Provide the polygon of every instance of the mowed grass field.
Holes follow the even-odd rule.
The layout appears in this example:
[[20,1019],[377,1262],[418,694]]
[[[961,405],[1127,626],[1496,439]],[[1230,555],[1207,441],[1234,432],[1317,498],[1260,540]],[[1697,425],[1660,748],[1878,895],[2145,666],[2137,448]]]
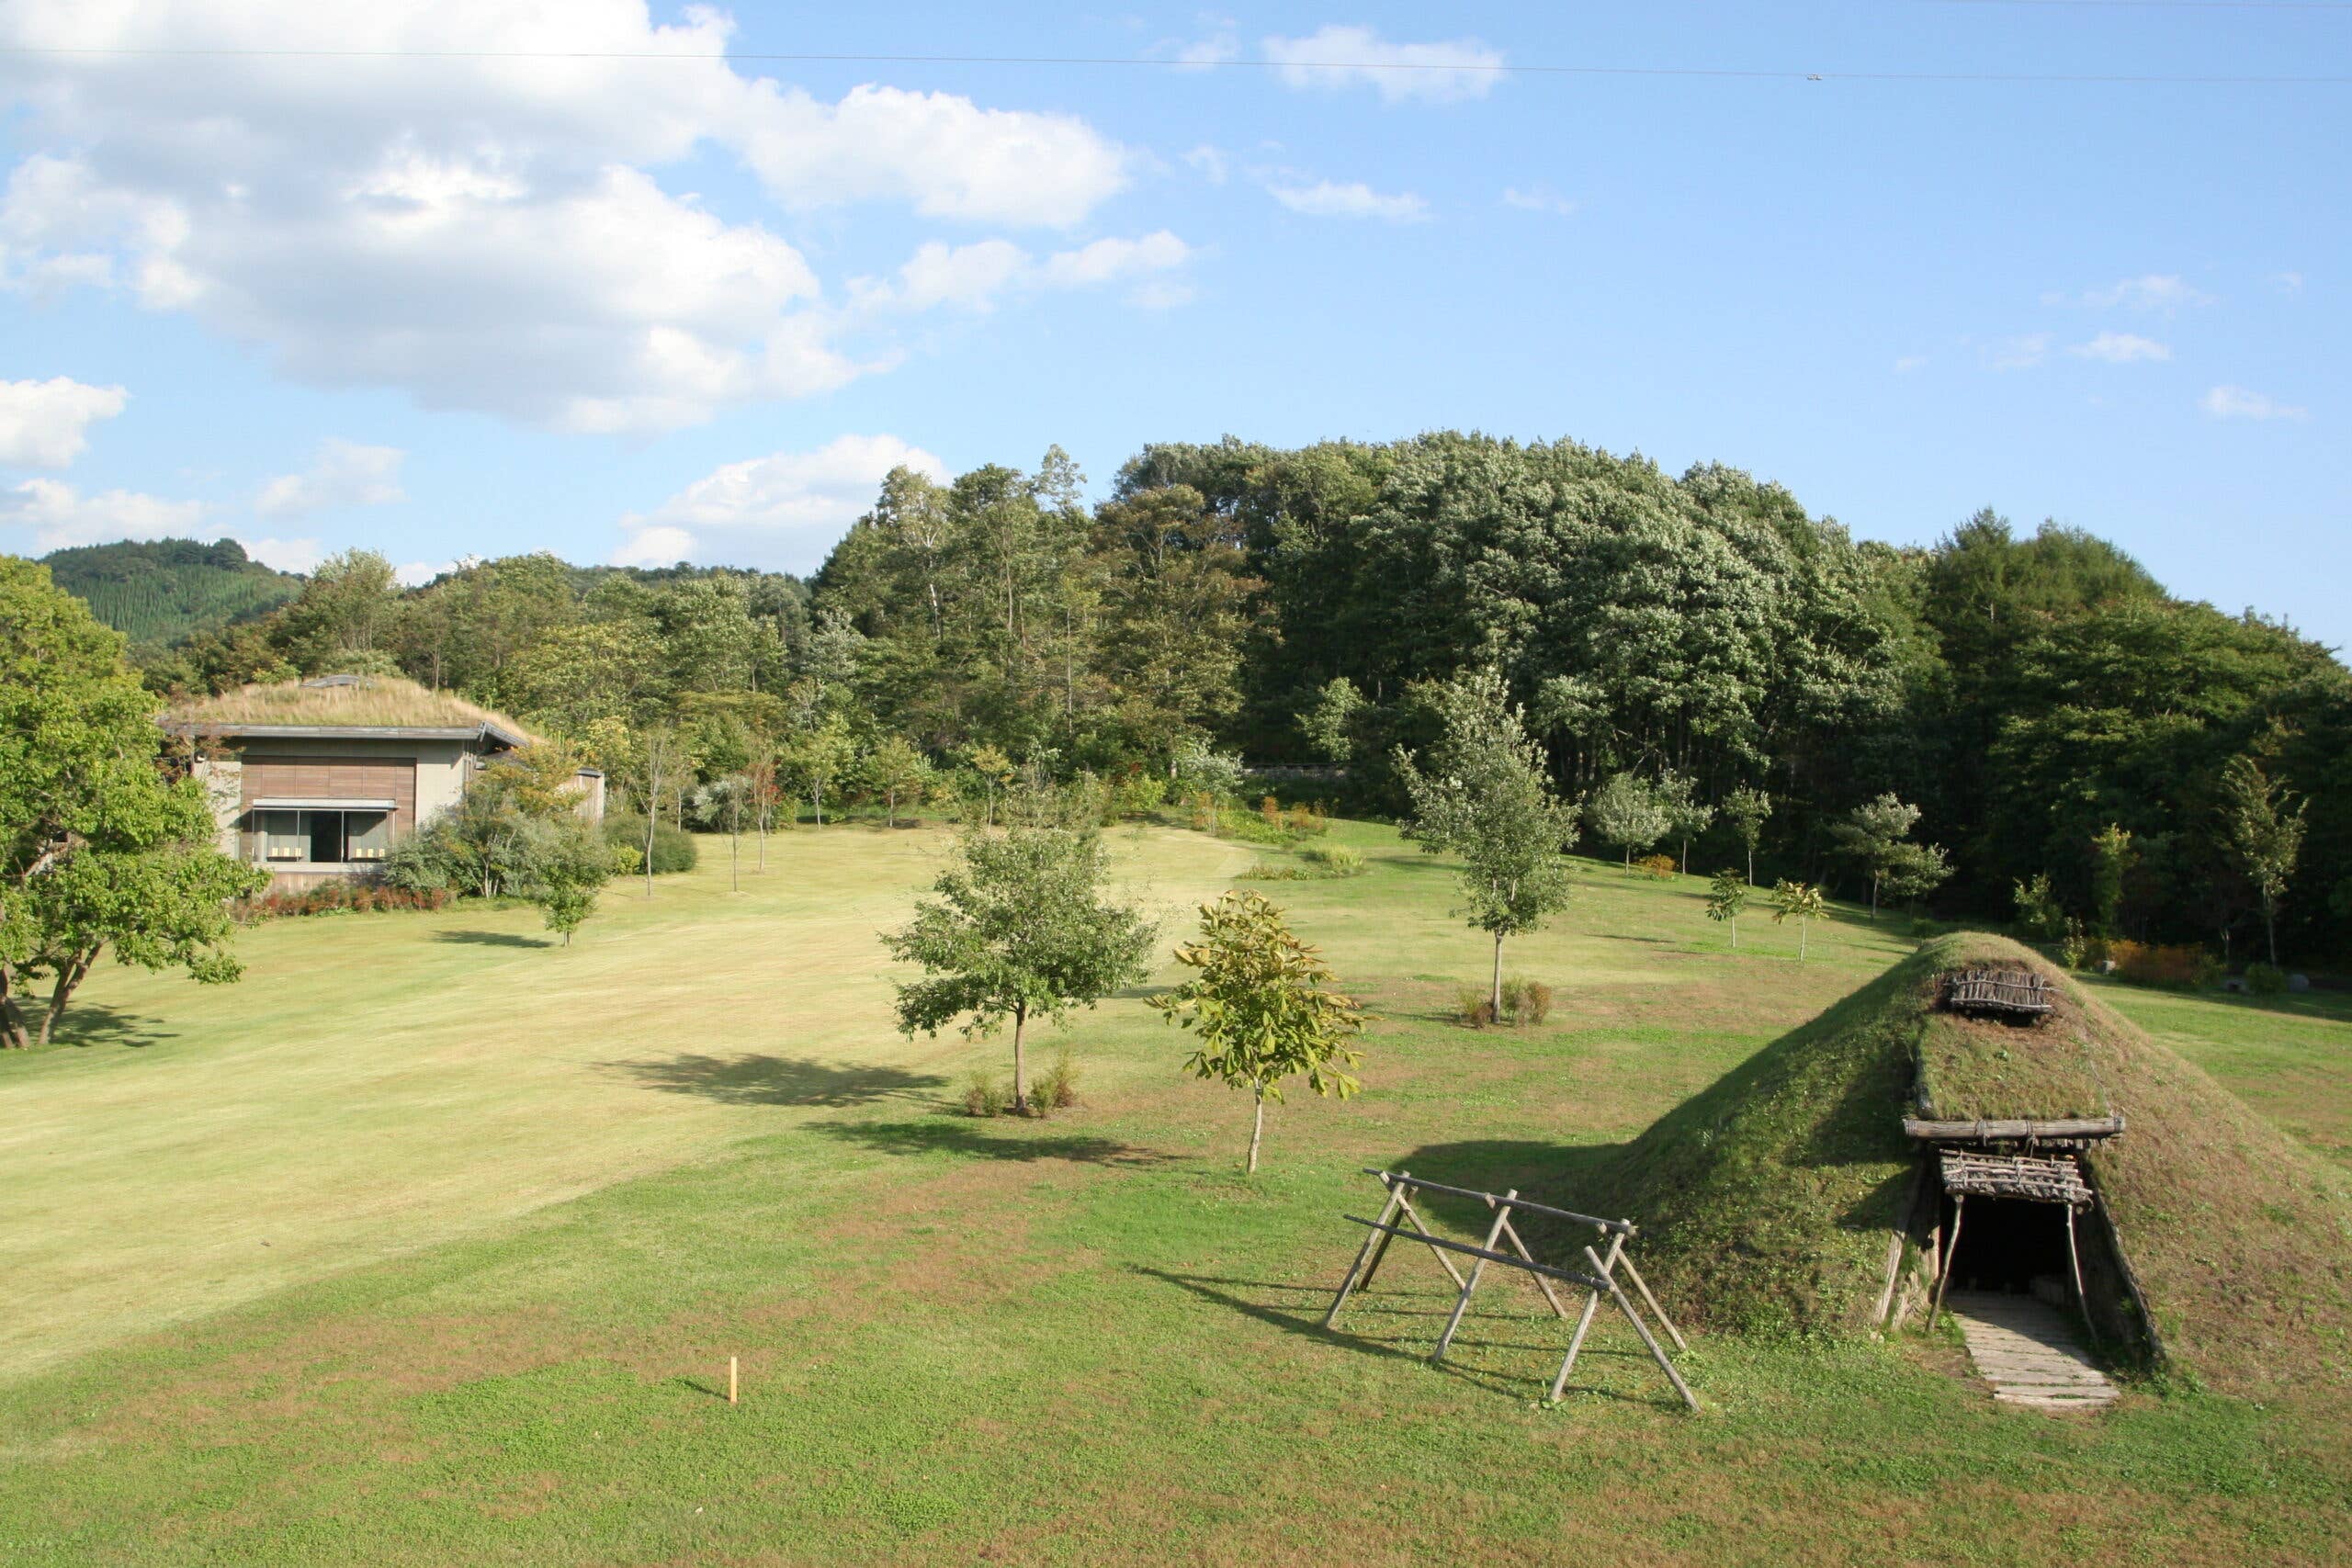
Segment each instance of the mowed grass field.
[[[1512,949],[1509,966],[1557,989],[1545,1026],[1473,1032],[1447,1018],[1456,987],[1485,974],[1485,941],[1454,919],[1448,869],[1380,828],[1342,826],[1374,867],[1349,881],[1263,884],[1373,1009],[1361,1100],[1275,1108],[1261,1176],[1241,1177],[1247,1100],[1178,1074],[1186,1043],[1135,995],[1112,1000],[1062,1034],[1082,1071],[1081,1104],[1043,1123],[956,1115],[964,1075],[1003,1063],[1003,1043],[896,1035],[878,930],[899,920],[949,845],[944,833],[852,828],[783,835],[731,893],[723,840],[647,906],[621,886],[572,950],[544,947],[528,909],[289,920],[247,935],[248,980],[216,990],[110,970],[94,980],[74,1043],[0,1063],[0,1267],[16,1309],[0,1330],[0,1562],[2336,1562],[2352,1554],[2341,1384],[2261,1408],[2188,1389],[2141,1390],[2096,1420],[1996,1409],[1947,1342],[1766,1343],[1701,1337],[1682,1362],[1708,1409],[1682,1415],[1627,1333],[1607,1325],[1563,1405],[1538,1404],[1565,1338],[1530,1289],[1493,1280],[1442,1369],[1424,1359],[1452,1295],[1431,1261],[1401,1253],[1333,1335],[1318,1320],[1378,1193],[1359,1166],[1400,1167],[1573,1205],[1574,1150],[1619,1141],[1908,951],[1908,939],[1841,911],[1796,964],[1794,933],[1751,914],[1736,954],[1701,914],[1698,879],[1650,885],[1586,865],[1574,911]],[[2267,1007],[2109,988],[2109,998],[2318,1148],[2346,1156],[2352,1020],[2324,999]],[[1110,834],[1131,893],[1183,930],[1187,909],[1271,853],[1160,828]],[[729,1355],[743,1365],[743,1403],[719,1398]]]

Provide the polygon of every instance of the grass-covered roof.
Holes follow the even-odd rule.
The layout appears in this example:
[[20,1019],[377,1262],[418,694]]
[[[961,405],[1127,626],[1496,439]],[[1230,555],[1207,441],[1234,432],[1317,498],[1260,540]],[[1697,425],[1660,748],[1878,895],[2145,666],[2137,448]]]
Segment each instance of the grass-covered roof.
[[173,723],[198,727],[269,726],[273,727],[475,728],[487,725],[526,742],[535,738],[514,719],[443,691],[435,691],[399,676],[368,675],[334,682],[294,682],[246,685],[236,690],[176,705],[166,716]]
[[[1716,1326],[1814,1332],[1866,1326],[1882,1287],[1888,1238],[1906,1206],[1919,1153],[1900,1124],[1923,1077],[1940,1114],[2122,1112],[2130,1130],[2087,1154],[2088,1167],[2174,1359],[2223,1386],[2256,1390],[2285,1377],[2352,1377],[2352,1192],[2341,1169],[2317,1158],[2195,1067],[2016,943],[1977,932],[1942,938],[1760,1052],[1629,1144],[1607,1174],[1601,1210],[1645,1219],[1639,1257],[1679,1318]],[[2040,969],[2056,981],[2058,1010],[2038,1031],[1968,1025],[1932,1010],[1935,978],[1950,968],[1985,963]]]

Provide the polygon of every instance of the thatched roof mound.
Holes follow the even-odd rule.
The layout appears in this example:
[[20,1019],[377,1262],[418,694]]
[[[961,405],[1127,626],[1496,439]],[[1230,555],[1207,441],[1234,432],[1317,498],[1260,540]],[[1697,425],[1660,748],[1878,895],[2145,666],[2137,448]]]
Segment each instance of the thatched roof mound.
[[444,691],[435,691],[401,677],[372,674],[246,685],[234,691],[176,705],[164,716],[175,727],[233,730],[242,727],[309,727],[347,728],[489,729],[514,744],[526,744],[537,739],[514,719]]
[[[2149,1303],[2170,1361],[2223,1387],[2256,1390],[2288,1378],[2346,1379],[2352,1348],[2352,1198],[2344,1171],[2303,1149],[2196,1067],[2146,1035],[2030,951],[1996,936],[1965,933],[1940,939],[1763,1051],[1629,1144],[1604,1177],[1608,1211],[1643,1218],[1645,1269],[1679,1316],[1719,1328],[1849,1333],[1868,1326],[1883,1285],[1888,1237],[1903,1219],[1919,1153],[1900,1122],[1922,1097],[1938,1115],[2057,1117],[2120,1111],[2129,1131],[2091,1151],[2086,1162]],[[1967,1021],[1935,1010],[1938,977],[1955,968],[1986,964],[2038,970],[2052,982],[2057,1010],[2037,1029]]]

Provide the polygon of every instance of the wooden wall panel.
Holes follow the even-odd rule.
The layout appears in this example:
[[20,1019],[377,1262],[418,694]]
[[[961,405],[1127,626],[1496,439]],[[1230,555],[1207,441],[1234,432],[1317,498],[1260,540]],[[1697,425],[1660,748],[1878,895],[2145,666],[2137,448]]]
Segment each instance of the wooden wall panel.
[[386,758],[268,755],[248,753],[243,757],[242,803],[246,809],[260,798],[378,798],[396,801],[391,828],[393,840],[404,839],[415,825],[416,766],[413,758]]

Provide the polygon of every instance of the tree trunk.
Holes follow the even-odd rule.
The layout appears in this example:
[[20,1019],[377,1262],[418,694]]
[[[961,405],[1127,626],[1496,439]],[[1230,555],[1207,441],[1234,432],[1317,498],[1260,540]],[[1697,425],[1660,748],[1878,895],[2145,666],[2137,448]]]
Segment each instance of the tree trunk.
[[1013,1051],[1012,1109],[1016,1114],[1026,1115],[1028,1111],[1023,1048],[1023,1031],[1025,1023],[1025,1004],[1017,1004],[1013,1011],[1015,1025],[1012,1043]]
[[1680,874],[1687,876],[1689,873],[1688,861],[1690,840],[1687,836],[1681,840],[1680,852]]
[[730,835],[730,876],[731,891],[740,893],[740,826]]
[[1504,935],[1498,931],[1494,936],[1493,958],[1490,991],[1490,1007],[1498,1024],[1501,1021],[1502,993],[1502,958]]
[[21,1010],[12,988],[13,972],[0,968],[0,1047],[14,1049],[29,1049],[32,1040]]
[[38,1035],[38,1043],[44,1047],[51,1043],[56,1023],[97,956],[97,950],[94,949],[60,966],[52,987],[51,994],[42,1018]]
[[1806,957],[1810,919],[1800,919],[1800,963],[1804,962]]
[[1874,926],[1877,919],[1880,886],[1880,877],[1874,874],[1871,879],[1871,921]]
[[1729,923],[1731,931],[1731,945],[1735,951],[1738,948],[1738,929],[1736,916]]
[[1254,1175],[1258,1168],[1263,1126],[1264,1089],[1261,1085],[1256,1087],[1254,1092],[1255,1104],[1252,1134],[1248,1154],[1247,1173]]
[[2266,897],[2264,904],[2267,945],[2269,964],[2274,968],[2278,967],[2278,952],[2276,942],[2275,919],[2275,899]]
[[646,833],[643,869],[645,887],[645,897],[650,900],[653,896],[653,849],[656,827],[655,813],[650,809]]

